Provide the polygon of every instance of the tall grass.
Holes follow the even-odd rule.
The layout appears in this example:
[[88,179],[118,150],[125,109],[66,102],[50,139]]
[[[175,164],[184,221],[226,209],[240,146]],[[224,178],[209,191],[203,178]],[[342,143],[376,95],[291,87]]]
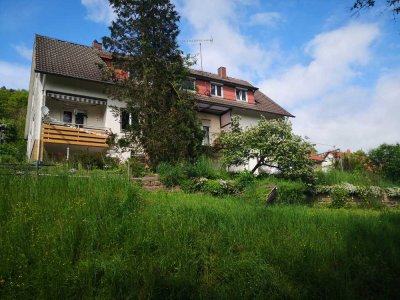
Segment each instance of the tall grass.
[[118,179],[51,177],[43,178],[21,177],[0,177],[0,298],[113,298],[117,299],[138,298],[264,298],[396,298],[400,290],[398,280],[400,273],[400,216],[398,212],[355,210],[330,210],[283,206],[269,208],[245,202],[237,198],[215,198],[205,195],[161,192],[144,194],[127,182]]
[[386,179],[381,175],[370,172],[364,171],[353,171],[353,172],[337,170],[336,169],[332,169],[327,172],[323,172],[321,171],[316,173],[317,177],[318,184],[325,185],[330,185],[339,184],[345,182],[351,183],[351,184],[363,186],[368,185],[373,185],[383,187],[390,187],[399,185]]
[[225,178],[229,176],[227,172],[223,168],[218,169],[212,162],[209,158],[202,156],[194,163],[190,163],[186,161],[183,161],[176,164],[164,163],[160,163],[157,167],[157,172],[160,176],[160,178],[165,185],[169,187],[176,186],[182,184],[186,180],[190,178],[196,178],[203,177],[211,179],[220,178]]

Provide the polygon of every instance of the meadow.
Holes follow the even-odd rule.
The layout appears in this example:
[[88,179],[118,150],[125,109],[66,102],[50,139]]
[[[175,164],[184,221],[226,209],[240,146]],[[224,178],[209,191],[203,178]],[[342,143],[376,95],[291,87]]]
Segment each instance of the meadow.
[[50,176],[0,176],[0,299],[30,299],[97,298],[101,299],[164,298],[198,298],[241,299],[245,298],[344,299],[396,298],[400,292],[400,214],[398,210],[337,209],[315,208],[304,206],[278,206],[266,207],[248,197],[213,197],[209,195],[165,192],[147,192],[121,178]]

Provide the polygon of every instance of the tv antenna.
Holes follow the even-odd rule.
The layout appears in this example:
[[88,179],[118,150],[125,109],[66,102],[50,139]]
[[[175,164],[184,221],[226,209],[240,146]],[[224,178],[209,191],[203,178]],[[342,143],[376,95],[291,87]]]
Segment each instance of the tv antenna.
[[203,71],[203,67],[202,52],[202,43],[207,42],[212,44],[213,42],[213,38],[212,35],[210,39],[195,39],[181,40],[181,42],[191,44],[198,43],[199,45],[200,55],[201,71]]

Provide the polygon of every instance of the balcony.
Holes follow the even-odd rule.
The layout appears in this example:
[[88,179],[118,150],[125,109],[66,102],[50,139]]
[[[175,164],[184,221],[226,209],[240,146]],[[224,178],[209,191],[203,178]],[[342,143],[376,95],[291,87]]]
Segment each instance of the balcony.
[[107,143],[109,135],[110,130],[106,128],[86,127],[82,127],[82,125],[74,124],[58,124],[54,122],[47,124],[43,124],[42,129],[42,142],[46,144],[47,143],[57,144],[72,145],[88,147],[107,148],[110,146]]

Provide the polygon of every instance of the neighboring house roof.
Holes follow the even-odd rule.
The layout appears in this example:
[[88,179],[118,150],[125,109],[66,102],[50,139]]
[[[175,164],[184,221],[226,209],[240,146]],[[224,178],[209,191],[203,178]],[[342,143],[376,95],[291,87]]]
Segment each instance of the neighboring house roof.
[[338,150],[328,150],[327,152],[323,153],[323,158],[326,159],[326,158],[329,154],[333,154],[331,155],[335,158],[339,158],[341,157],[343,153]]
[[[93,81],[104,82],[103,74],[99,66],[105,64],[102,58],[111,58],[111,54],[107,52],[92,47],[64,41],[39,35],[35,35],[35,72],[50,74]],[[230,77],[223,79],[216,74],[197,70],[191,70],[191,74],[199,78],[203,78],[209,80],[215,80],[234,85],[244,86],[254,90],[255,104],[251,104],[197,94],[196,95],[197,100],[203,102],[212,104],[214,103],[229,107],[234,107],[275,114],[292,117],[294,116],[288,112],[248,82],[246,81]]]
[[311,153],[310,156],[310,158],[314,161],[318,163],[324,161],[324,158],[315,153]]

